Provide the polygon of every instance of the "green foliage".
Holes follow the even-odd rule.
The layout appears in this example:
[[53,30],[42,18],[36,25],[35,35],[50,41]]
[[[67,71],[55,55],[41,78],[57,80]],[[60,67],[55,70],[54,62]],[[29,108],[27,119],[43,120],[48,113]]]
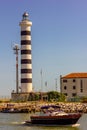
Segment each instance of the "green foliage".
[[81,100],[83,103],[87,103],[87,97],[82,97]]
[[43,93],[38,92],[40,93],[32,93],[34,92],[30,93],[28,94],[30,95],[26,95],[17,99],[16,97],[16,102],[20,102],[33,101],[37,101],[41,100],[48,101],[58,101],[56,102],[61,101],[63,101],[64,103],[65,99],[65,95],[62,94],[56,91],[49,91],[51,92]]
[[65,101],[65,95],[60,93],[56,91],[51,91],[47,93],[48,95],[48,101]]
[[39,100],[39,94],[35,94],[35,98],[34,96],[35,100],[35,101]]
[[39,100],[39,94],[37,93],[31,93],[29,96],[28,101],[35,101]]

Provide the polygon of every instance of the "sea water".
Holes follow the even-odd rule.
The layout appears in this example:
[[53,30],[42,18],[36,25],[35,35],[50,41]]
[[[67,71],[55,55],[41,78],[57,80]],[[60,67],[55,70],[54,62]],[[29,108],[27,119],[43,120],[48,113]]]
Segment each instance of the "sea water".
[[[25,121],[30,119],[31,114],[27,113],[29,114],[19,113],[0,113],[0,130],[87,130],[87,114],[83,114],[83,115],[79,120],[77,123],[77,125],[73,126],[59,126],[61,127],[57,126],[32,126],[24,125],[24,123]],[[79,124],[81,125],[78,125]]]

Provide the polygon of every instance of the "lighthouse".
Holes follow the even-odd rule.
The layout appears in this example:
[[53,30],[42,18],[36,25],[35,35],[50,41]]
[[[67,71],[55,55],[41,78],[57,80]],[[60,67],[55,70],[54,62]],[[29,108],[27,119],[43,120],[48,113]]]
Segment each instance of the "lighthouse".
[[32,52],[31,45],[31,30],[32,22],[29,20],[29,16],[27,12],[25,12],[22,17],[22,20],[19,25],[20,25],[21,31],[21,92],[26,93],[32,92],[32,57],[31,50]]

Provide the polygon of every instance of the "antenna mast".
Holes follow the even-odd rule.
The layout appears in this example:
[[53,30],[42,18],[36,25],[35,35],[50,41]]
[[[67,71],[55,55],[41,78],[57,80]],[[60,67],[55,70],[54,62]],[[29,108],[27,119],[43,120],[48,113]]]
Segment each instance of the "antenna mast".
[[19,89],[19,84],[18,80],[19,82],[18,69],[18,51],[20,50],[18,44],[16,44],[13,46],[14,54],[16,54],[16,92],[17,94],[19,92],[18,87]]

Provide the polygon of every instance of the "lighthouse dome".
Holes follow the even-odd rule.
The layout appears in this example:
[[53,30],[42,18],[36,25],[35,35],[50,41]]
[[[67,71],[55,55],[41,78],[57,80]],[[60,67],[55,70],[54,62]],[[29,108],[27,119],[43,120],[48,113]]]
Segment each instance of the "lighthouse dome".
[[23,15],[23,20],[28,20],[28,17],[29,15],[26,11]]

